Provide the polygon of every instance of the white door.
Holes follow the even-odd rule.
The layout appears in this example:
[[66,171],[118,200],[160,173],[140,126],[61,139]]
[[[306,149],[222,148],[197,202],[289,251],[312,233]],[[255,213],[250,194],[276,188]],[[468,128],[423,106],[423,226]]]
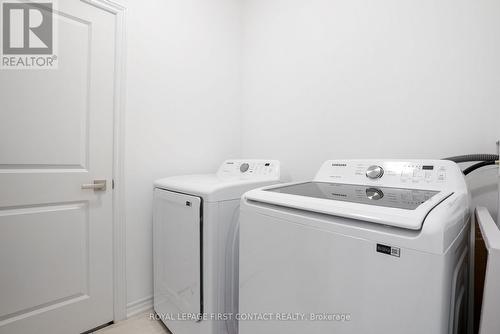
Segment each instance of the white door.
[[[60,0],[54,18],[58,25],[58,69],[44,70],[0,70],[0,334],[54,333],[80,333],[113,320],[112,201],[114,63],[115,15],[79,0]],[[95,180],[107,180],[107,190],[82,189],[82,184],[89,184]]]

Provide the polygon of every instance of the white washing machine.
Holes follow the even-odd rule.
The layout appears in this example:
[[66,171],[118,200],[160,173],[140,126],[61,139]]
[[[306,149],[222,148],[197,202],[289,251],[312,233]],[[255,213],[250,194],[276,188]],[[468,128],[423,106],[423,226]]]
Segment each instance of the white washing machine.
[[228,160],[221,165],[216,174],[177,176],[155,181],[154,199],[154,309],[173,334],[214,334],[235,333],[235,318],[227,315],[237,311],[237,223],[241,195],[251,189],[280,182],[280,163],[274,160]]
[[250,191],[243,195],[240,216],[239,334],[304,334],[362,334],[448,334],[465,333],[468,289],[470,199],[463,175],[455,163],[441,160],[332,160],[324,163],[312,182],[278,185]]

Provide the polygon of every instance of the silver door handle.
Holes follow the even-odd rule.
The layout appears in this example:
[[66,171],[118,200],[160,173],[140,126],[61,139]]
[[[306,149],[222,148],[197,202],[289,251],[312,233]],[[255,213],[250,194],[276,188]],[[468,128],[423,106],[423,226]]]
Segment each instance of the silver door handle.
[[106,180],[94,180],[92,184],[82,184],[81,189],[92,189],[95,191],[105,191],[106,189]]

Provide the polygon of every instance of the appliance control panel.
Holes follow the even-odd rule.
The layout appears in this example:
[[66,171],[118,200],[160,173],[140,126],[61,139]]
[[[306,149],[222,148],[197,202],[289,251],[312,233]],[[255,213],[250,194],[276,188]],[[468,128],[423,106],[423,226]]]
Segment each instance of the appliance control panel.
[[273,160],[246,159],[236,160],[226,160],[220,167],[217,173],[218,177],[229,178],[252,179],[259,178],[279,179],[280,175],[280,166],[279,161]]
[[377,185],[400,187],[439,189],[447,187],[450,183],[459,182],[463,182],[463,176],[460,169],[454,162],[443,160],[409,160],[405,161],[391,160],[330,160],[324,163],[316,175],[314,181],[325,182]]

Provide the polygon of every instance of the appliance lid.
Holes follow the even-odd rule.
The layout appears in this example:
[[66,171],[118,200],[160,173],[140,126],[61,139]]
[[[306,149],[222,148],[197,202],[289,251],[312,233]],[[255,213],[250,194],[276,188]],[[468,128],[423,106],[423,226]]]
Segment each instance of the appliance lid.
[[173,176],[158,180],[154,182],[154,187],[181,193],[194,195],[202,197],[204,201],[212,202],[239,199],[243,193],[252,189],[272,184],[278,183],[280,179],[280,162],[276,160],[262,159],[231,159],[223,162],[215,174],[202,174]]
[[155,188],[163,189],[185,194],[198,196],[209,202],[215,202],[229,200],[239,199],[243,193],[252,189],[277,183],[280,179],[274,178],[244,179],[232,178],[222,178],[215,174],[207,174],[203,175],[189,175],[169,177],[155,181],[154,184]]
[[360,185],[319,182],[307,182],[262,188],[250,191],[244,195],[244,199],[251,202],[257,202],[300,210],[306,212],[312,212],[348,218],[412,230],[420,230],[426,217],[432,209],[454,193],[450,191],[438,191],[419,189],[414,189],[383,187],[377,187],[370,185]]
[[320,182],[312,182],[303,183],[267,189],[266,191],[316,198],[364,204],[377,206],[410,210],[414,210],[438,193],[438,191],[413,189],[360,185]]

